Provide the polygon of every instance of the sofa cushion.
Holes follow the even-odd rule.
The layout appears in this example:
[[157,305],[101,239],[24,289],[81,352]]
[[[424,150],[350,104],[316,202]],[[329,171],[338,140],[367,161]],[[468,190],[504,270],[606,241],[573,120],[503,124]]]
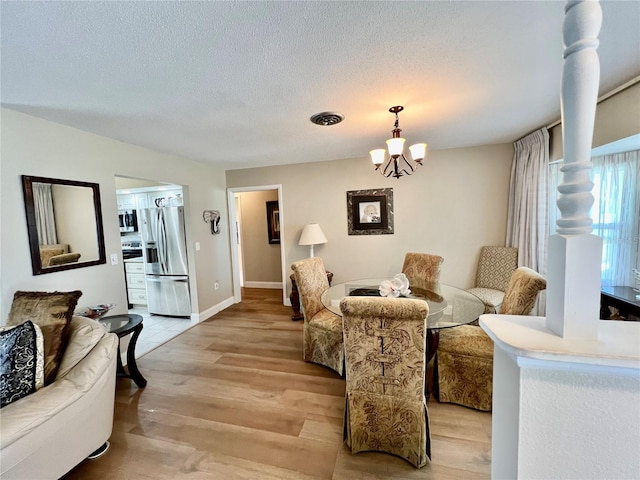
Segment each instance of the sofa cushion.
[[43,338],[40,328],[31,321],[27,321],[23,324],[0,331],[0,408],[27,396],[43,386],[44,382],[44,353]]
[[69,326],[69,335],[67,347],[61,360],[56,379],[57,380],[62,378],[89,353],[105,334],[106,330],[98,321],[85,317],[73,316]]
[[79,298],[82,294],[82,291],[62,292],[35,292],[19,291],[15,293],[8,320],[6,325],[18,325],[30,320],[41,328],[44,340],[45,376],[44,385],[52,383],[56,377],[60,362],[68,341],[68,326]]

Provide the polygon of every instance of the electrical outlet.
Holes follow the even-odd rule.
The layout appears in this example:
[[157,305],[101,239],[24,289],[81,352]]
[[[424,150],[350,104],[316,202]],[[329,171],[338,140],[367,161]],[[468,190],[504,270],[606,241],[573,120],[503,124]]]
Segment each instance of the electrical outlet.
[[115,253],[114,253],[110,255],[111,266],[112,265],[117,265],[118,263],[118,255]]
[[219,282],[217,281],[215,281],[214,286],[214,290],[218,290],[219,288]]
[[200,242],[195,242],[195,250],[198,251],[200,250],[201,246],[200,247]]

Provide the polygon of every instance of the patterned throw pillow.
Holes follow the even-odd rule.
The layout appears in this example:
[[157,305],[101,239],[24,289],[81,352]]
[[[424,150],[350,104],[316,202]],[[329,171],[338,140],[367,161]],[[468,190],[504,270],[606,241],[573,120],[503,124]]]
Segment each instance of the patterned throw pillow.
[[5,406],[34,392],[44,385],[44,355],[43,336],[39,327],[29,320],[20,325],[0,332],[0,408]]
[[33,292],[19,291],[15,293],[8,320],[7,325],[19,325],[29,320],[38,325],[42,331],[44,340],[45,372],[45,385],[49,385],[55,380],[61,359],[68,341],[69,325],[79,298],[82,294],[82,291],[62,292]]

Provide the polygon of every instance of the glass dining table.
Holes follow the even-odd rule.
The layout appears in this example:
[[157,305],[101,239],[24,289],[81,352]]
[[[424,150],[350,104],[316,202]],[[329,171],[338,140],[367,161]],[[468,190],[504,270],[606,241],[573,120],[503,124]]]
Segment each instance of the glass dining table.
[[[431,360],[437,351],[439,340],[439,330],[472,323],[484,312],[484,304],[478,297],[460,288],[440,283],[435,283],[427,289],[422,289],[410,287],[411,294],[402,298],[414,298],[426,301],[429,307],[427,319],[427,352],[426,359],[427,363]],[[339,283],[333,285],[323,292],[321,300],[326,308],[337,315],[341,316],[340,305],[341,299],[348,296],[380,296],[378,288],[381,282],[389,278],[368,278]]]

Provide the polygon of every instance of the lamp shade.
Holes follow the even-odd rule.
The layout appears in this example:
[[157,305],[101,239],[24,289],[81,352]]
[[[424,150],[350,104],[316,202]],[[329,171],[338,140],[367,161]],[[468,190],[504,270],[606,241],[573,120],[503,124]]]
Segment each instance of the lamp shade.
[[398,156],[402,154],[405,140],[404,138],[392,138],[386,141],[388,147],[389,155],[393,157],[394,156]]
[[308,224],[304,227],[299,241],[299,245],[313,245],[327,243],[327,239],[320,227],[318,223],[311,223],[313,224]]
[[409,149],[411,153],[412,159],[415,161],[419,161],[425,158],[426,153],[427,145],[426,143],[420,143],[409,146]]
[[385,149],[376,149],[370,151],[371,158],[374,165],[378,166],[382,164],[384,162],[386,153]]

